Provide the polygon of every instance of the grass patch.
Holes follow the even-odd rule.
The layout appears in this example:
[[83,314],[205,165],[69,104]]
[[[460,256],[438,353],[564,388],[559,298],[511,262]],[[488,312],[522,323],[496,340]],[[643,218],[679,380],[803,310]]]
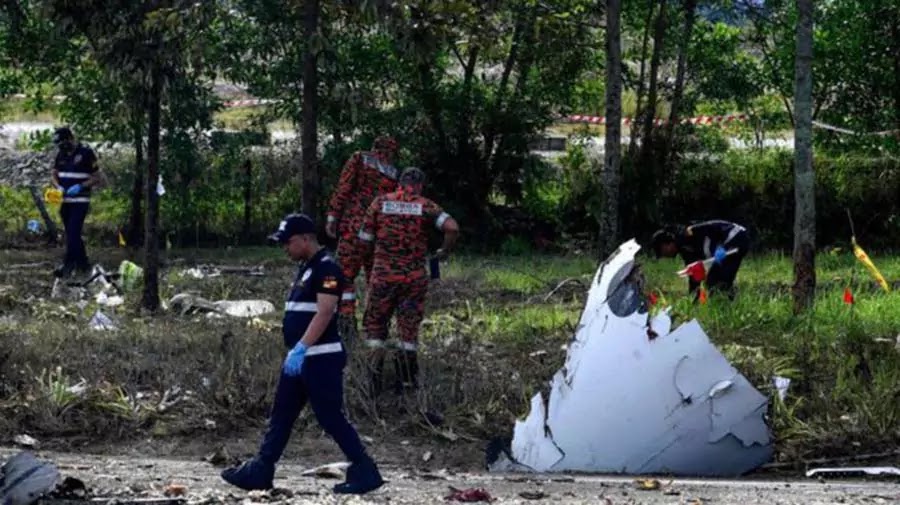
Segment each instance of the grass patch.
[[45,122],[54,123],[59,120],[58,107],[52,100],[42,103],[41,110],[36,111],[29,107],[27,100],[20,98],[8,98],[0,103],[0,119],[4,122]]
[[[233,107],[226,108],[215,113],[213,119],[216,126],[222,128],[236,130],[242,130],[255,127],[264,117],[265,109],[260,107]],[[281,130],[292,131],[294,128],[289,120],[280,119],[273,121],[267,121],[266,123],[269,130]]]

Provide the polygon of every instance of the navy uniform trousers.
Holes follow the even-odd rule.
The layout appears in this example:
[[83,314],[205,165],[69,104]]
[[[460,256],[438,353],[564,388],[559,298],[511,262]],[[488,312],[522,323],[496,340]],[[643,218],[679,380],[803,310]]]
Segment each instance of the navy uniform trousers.
[[69,203],[63,202],[60,207],[60,216],[65,229],[66,246],[64,260],[64,264],[81,267],[88,267],[88,260],[85,245],[82,238],[82,234],[85,220],[89,209],[90,204],[85,202]]
[[274,465],[280,459],[289,440],[294,423],[308,401],[320,425],[336,442],[352,464],[366,460],[365,450],[355,429],[350,425],[343,412],[343,371],[347,359],[344,351],[335,353],[321,354],[305,357],[300,376],[288,376],[282,372],[277,388],[268,428],[260,448],[260,459],[266,463]]

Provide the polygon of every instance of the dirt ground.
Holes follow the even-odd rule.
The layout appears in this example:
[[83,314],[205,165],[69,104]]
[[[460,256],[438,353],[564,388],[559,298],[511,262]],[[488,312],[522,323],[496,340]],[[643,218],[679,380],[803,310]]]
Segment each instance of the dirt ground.
[[[132,456],[106,456],[66,453],[38,452],[37,456],[58,466],[63,476],[81,479],[94,497],[115,497],[125,504],[129,499],[164,498],[167,485],[176,484],[186,486],[184,502],[190,504],[240,503],[248,505],[261,503],[332,504],[409,504],[450,503],[445,499],[451,489],[484,488],[497,504],[558,503],[615,505],[626,504],[711,504],[715,505],[770,504],[884,504],[900,502],[900,486],[896,482],[789,480],[712,480],[660,479],[660,488],[652,491],[637,490],[633,479],[602,476],[520,474],[455,473],[441,470],[428,472],[408,467],[382,464],[387,484],[379,490],[364,497],[339,497],[332,494],[331,488],[338,480],[332,478],[306,477],[299,475],[311,466],[291,458],[279,467],[276,477],[276,493],[246,492],[228,486],[219,477],[220,468],[206,462],[186,459],[157,459]],[[0,448],[0,459],[5,459],[16,451]]]

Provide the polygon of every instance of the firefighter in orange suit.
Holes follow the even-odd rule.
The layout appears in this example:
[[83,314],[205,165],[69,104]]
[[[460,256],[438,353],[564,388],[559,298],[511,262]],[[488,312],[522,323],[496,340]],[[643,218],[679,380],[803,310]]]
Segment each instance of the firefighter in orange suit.
[[356,152],[346,162],[341,174],[338,185],[331,198],[327,214],[326,233],[333,239],[338,239],[337,255],[343,274],[347,280],[339,307],[339,314],[353,317],[356,307],[355,279],[361,268],[365,268],[367,281],[372,269],[372,258],[367,249],[359,247],[357,236],[362,225],[366,211],[371,203],[378,196],[396,190],[399,170],[393,165],[399,145],[393,137],[382,136],[375,139],[372,150]]
[[386,337],[391,317],[396,313],[400,344],[396,362],[398,375],[397,390],[416,387],[418,371],[417,355],[419,327],[424,315],[424,305],[429,279],[426,269],[426,260],[429,228],[434,227],[445,234],[443,244],[436,254],[439,259],[445,257],[457,240],[459,230],[457,222],[436,203],[421,195],[425,179],[424,173],[419,168],[412,167],[405,170],[400,177],[398,190],[376,198],[369,207],[362,227],[359,231],[359,239],[373,251],[373,267],[367,291],[367,301],[363,322],[366,344],[370,350],[369,363],[371,367],[373,392],[377,395],[381,391]]

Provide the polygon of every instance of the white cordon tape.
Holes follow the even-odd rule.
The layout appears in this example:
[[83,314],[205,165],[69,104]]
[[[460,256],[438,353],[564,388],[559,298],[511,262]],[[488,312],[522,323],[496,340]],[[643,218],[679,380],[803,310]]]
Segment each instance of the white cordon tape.
[[[679,123],[686,124],[697,124],[701,125],[722,124],[731,123],[737,121],[745,121],[750,117],[745,114],[729,114],[731,115],[713,116],[709,116],[705,115],[687,118],[683,118]],[[606,116],[570,115],[564,119],[569,122],[580,122],[592,124],[607,124]],[[629,117],[622,117],[622,125],[631,125],[635,120],[635,118]],[[670,121],[662,118],[655,118],[653,122],[657,126],[665,124]]]
[[[719,116],[710,116],[704,115],[681,119],[680,124],[694,124],[701,125],[726,124],[738,121],[745,121],[749,119],[748,114],[731,114]],[[890,130],[875,132],[858,132],[819,122],[813,120],[813,126],[843,134],[884,136],[889,135],[900,135],[900,130]],[[243,99],[226,101],[222,104],[227,108],[259,106],[277,104],[282,100],[272,99]],[[559,120],[566,122],[578,122],[603,125],[607,123],[605,116],[577,115],[570,115]],[[631,117],[622,117],[622,124],[628,126],[636,120]],[[669,122],[663,118],[654,118],[654,125],[659,126]],[[58,103],[66,99],[66,95],[55,95],[51,98]],[[27,96],[23,94],[14,94],[14,98],[23,99]]]

